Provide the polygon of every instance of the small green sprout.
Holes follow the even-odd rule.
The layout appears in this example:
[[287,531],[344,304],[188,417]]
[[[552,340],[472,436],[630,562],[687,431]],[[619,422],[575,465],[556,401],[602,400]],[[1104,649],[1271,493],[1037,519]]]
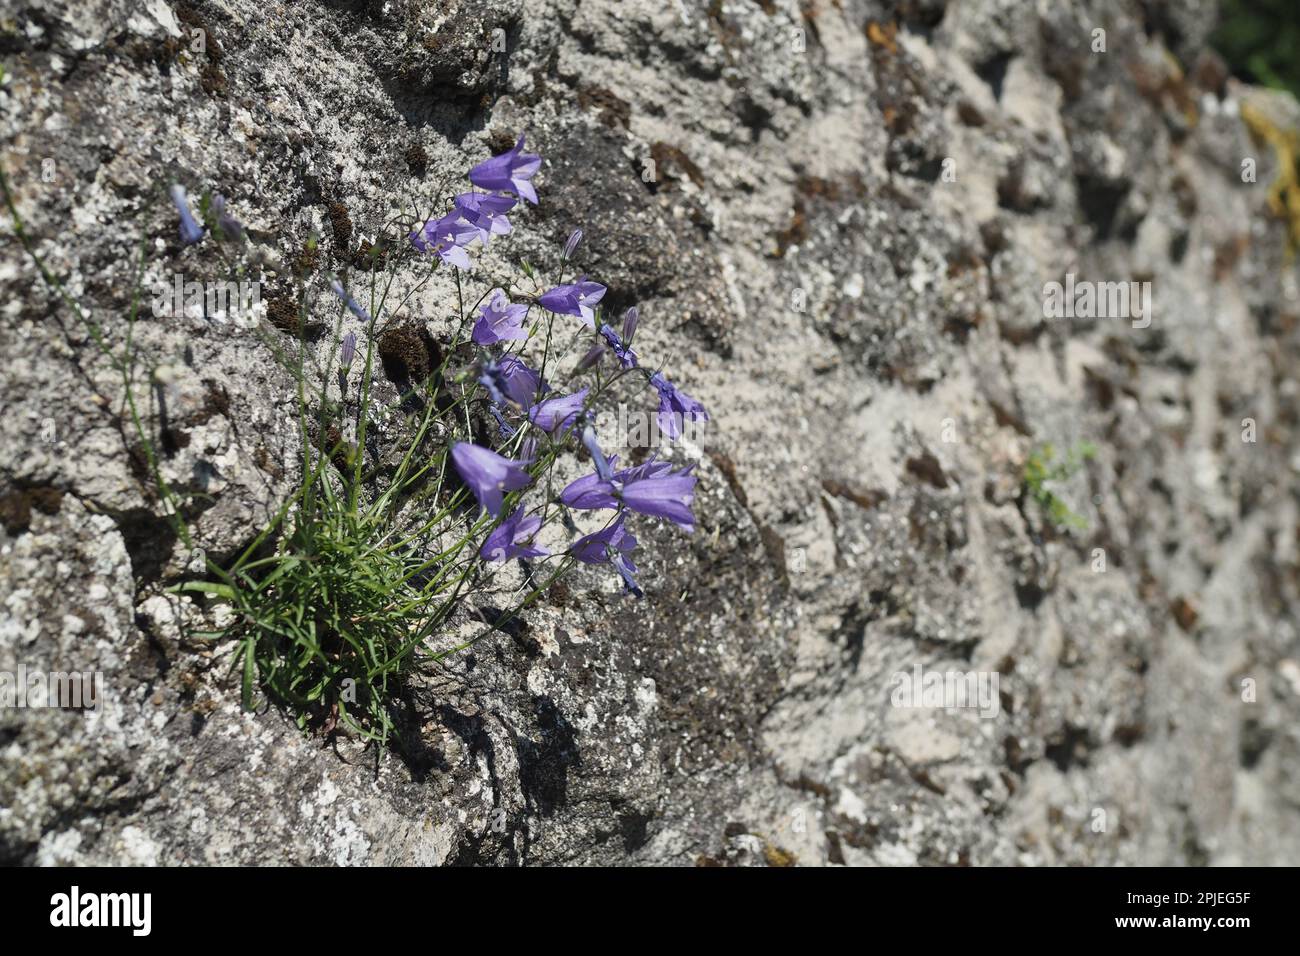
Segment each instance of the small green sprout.
[[1031,452],[1025,464],[1023,482],[1029,494],[1043,509],[1057,527],[1084,530],[1089,526],[1087,520],[1075,512],[1047,486],[1049,482],[1064,481],[1074,475],[1085,462],[1095,458],[1097,450],[1093,443],[1085,441],[1079,443],[1069,450],[1063,460],[1055,462],[1056,454],[1053,444],[1046,443]]

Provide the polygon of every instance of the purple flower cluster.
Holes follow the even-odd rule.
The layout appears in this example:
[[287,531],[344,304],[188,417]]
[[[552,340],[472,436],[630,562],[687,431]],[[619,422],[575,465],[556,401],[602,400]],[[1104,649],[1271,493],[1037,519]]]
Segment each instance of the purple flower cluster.
[[[482,509],[498,519],[478,552],[488,562],[555,557],[536,542],[555,503],[566,527],[576,529],[568,511],[613,512],[603,529],[577,537],[565,551],[571,559],[587,564],[607,564],[621,577],[626,591],[641,596],[632,558],[638,539],[625,527],[629,513],[664,519],[691,533],[695,526],[693,508],[697,479],[692,466],[681,468],[657,457],[634,467],[617,468],[617,459],[603,454],[592,407],[607,384],[598,374],[595,386],[556,390],[509,348],[531,338],[526,322],[531,302],[555,316],[573,316],[595,334],[592,346],[573,374],[578,375],[598,367],[608,352],[617,363],[614,378],[630,373],[658,396],[658,423],[670,440],[680,438],[684,420],[708,421],[704,405],[676,387],[659,371],[642,368],[632,343],[640,319],[637,308],[628,308],[619,330],[599,319],[606,287],[584,275],[566,283],[561,281],[536,295],[513,294],[525,301],[514,302],[505,288],[493,288],[480,304],[470,338],[480,349],[476,375],[502,439],[513,444],[524,431],[524,445],[515,459],[467,441],[452,445],[450,456],[457,473]],[[424,224],[411,236],[416,248],[464,269],[470,264],[464,247],[476,239],[486,245],[492,238],[512,232],[508,215],[520,199],[536,204],[539,199],[530,181],[540,167],[540,157],[524,153],[522,136],[512,150],[473,167],[469,181],[483,191],[456,196],[453,212]],[[568,484],[555,501],[530,513],[521,495],[550,465],[559,450],[582,447],[594,470]],[[560,253],[562,271],[583,241],[583,230],[572,230]]]
[[511,150],[480,163],[469,172],[470,183],[486,192],[466,192],[455,197],[452,210],[443,216],[428,220],[411,233],[410,240],[419,252],[438,256],[444,262],[467,271],[471,265],[466,248],[476,239],[486,246],[492,237],[509,234],[513,228],[506,214],[515,206],[519,198],[535,204],[538,197],[530,181],[540,168],[541,160],[536,154],[523,154],[524,140],[523,135]]

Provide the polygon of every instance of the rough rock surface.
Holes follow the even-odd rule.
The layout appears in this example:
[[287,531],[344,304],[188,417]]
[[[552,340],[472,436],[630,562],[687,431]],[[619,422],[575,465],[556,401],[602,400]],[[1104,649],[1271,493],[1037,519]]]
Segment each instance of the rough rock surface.
[[[182,637],[177,618],[197,610],[162,593],[191,559],[170,537],[122,417],[120,382],[5,231],[0,264],[0,666],[103,671],[107,704],[96,718],[60,711],[0,710],[0,861],[35,863],[1201,864],[1294,862],[1300,850],[1300,636],[1297,632],[1297,271],[1266,200],[1277,162],[1239,117],[1245,90],[1223,82],[1204,53],[1211,3],[964,0],[0,0],[2,163],[49,266],[121,341],[143,243],[147,279],[216,274],[200,248],[181,249],[166,185],[223,191],[264,259],[270,299],[317,232],[323,264],[343,270],[404,195],[427,195],[524,131],[544,158],[541,204],[501,255],[544,261],[579,223],[590,268],[617,306],[640,305],[644,342],[709,409],[694,538],[649,533],[645,602],[628,602],[592,573],[529,613],[524,634],[483,643],[424,680],[411,704],[418,746],[383,757],[302,734],[276,709],[242,713],[226,647]],[[294,486],[293,380],[251,329],[146,313],[134,332],[146,365],[165,369],[148,405],[150,426],[172,435],[163,472],[196,502],[197,544],[219,559],[248,541]],[[1043,319],[1043,285],[1066,276],[1153,283],[1153,321]],[[999,714],[891,707],[894,673],[915,668],[998,673]],[[1055,490],[1087,527],[1060,528],[1021,480],[1032,449],[1086,441],[1098,454]],[[406,307],[438,335],[452,290],[440,276]],[[1258,182],[1241,182],[1244,157],[1258,161]]]

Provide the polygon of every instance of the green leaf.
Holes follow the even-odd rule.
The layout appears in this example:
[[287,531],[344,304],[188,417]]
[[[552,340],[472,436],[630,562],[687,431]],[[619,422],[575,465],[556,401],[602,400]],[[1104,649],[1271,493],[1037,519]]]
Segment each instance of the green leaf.
[[251,635],[245,639],[244,654],[244,663],[242,687],[242,700],[244,709],[252,710],[253,685],[255,673],[254,654],[254,639]]
[[237,593],[235,589],[228,585],[215,582],[189,581],[168,589],[172,593],[192,592],[208,594],[232,602],[237,601]]

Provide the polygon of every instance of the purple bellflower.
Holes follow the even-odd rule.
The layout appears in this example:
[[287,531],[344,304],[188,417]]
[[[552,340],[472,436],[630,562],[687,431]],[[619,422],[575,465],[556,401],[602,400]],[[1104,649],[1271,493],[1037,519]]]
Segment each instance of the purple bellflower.
[[583,476],[573,481],[561,492],[560,499],[566,505],[581,510],[617,507],[619,491],[626,483],[661,477],[671,472],[672,464],[655,458],[641,465],[615,472],[611,470],[618,460],[618,456],[601,456],[597,460],[593,454],[593,460],[605,461],[605,472],[598,465],[596,473]]
[[514,436],[518,429],[507,421],[500,409],[499,405],[494,403],[489,405],[489,412],[493,417],[498,425],[499,432],[502,438],[508,439]]
[[671,463],[653,460],[642,465],[614,473],[611,480],[602,479],[598,473],[584,476],[571,483],[561,492],[560,499],[567,506],[582,510],[623,507],[639,513],[672,521],[688,532],[694,531],[694,519],[691,509],[697,477],[691,474],[692,465],[673,473]]
[[411,234],[411,242],[419,252],[436,254],[443,261],[462,269],[470,269],[470,261],[467,253],[463,247],[479,236],[479,229],[462,218],[459,211],[454,211],[438,219],[431,219]]
[[349,331],[344,337],[341,344],[340,361],[341,369],[345,372],[349,369],[355,357],[357,349],[357,337],[355,331]]
[[622,578],[627,591],[639,597],[644,596],[633,577],[638,570],[627,555],[637,547],[637,539],[624,528],[625,514],[620,514],[607,528],[579,539],[570,546],[569,551],[579,561],[589,564],[609,563],[614,566]]
[[[597,472],[578,478],[565,487],[560,495],[560,501],[566,506],[579,510],[616,509],[619,503],[612,482],[601,478]],[[615,459],[611,458],[606,460],[608,467]]]
[[542,380],[539,374],[514,355],[504,355],[499,362],[505,384],[506,396],[522,407],[528,407],[539,394],[545,394],[551,390],[550,386]]
[[[626,483],[661,477],[671,473],[672,469],[671,463],[657,458],[652,459],[640,465],[621,470],[615,477],[620,482]],[[682,473],[688,472],[692,466],[688,466]]]
[[470,182],[482,189],[514,194],[534,204],[538,202],[537,195],[530,180],[540,168],[541,160],[538,155],[522,153],[525,138],[521,135],[517,143],[511,150],[491,158],[473,167],[469,174]]
[[525,510],[522,504],[488,536],[479,551],[481,557],[486,561],[501,562],[516,558],[522,559],[545,556],[551,553],[546,549],[535,545],[533,539],[542,526],[541,517],[525,517]]
[[617,462],[617,455],[606,459],[602,456],[598,461],[605,461],[603,472],[610,476],[605,478],[599,465],[596,473],[584,476],[570,483],[559,496],[562,503],[579,510],[588,510],[619,507],[623,489],[627,483],[660,477],[671,470],[671,465],[666,462],[652,461],[640,466],[611,473],[612,466]]
[[630,346],[635,334],[636,329],[639,321],[639,310],[634,306],[627,309],[625,314],[622,329],[622,338],[623,342]]
[[476,228],[480,239],[485,246],[492,235],[508,235],[512,230],[511,223],[505,214],[518,202],[514,197],[471,192],[458,195],[455,199],[455,206],[465,220]]
[[479,345],[487,345],[506,340],[522,340],[527,338],[527,333],[522,327],[523,319],[529,308],[523,304],[512,304],[502,289],[498,288],[492,291],[488,301],[480,310],[480,316],[473,327],[472,340]]
[[583,406],[590,389],[584,388],[572,394],[547,399],[533,406],[528,413],[529,421],[547,433],[554,433],[558,430],[562,432],[570,428],[583,412]]
[[668,519],[690,533],[694,531],[694,517],[691,510],[697,477],[690,473],[692,465],[678,472],[667,472],[629,480],[625,478],[619,497],[626,507],[641,514]]
[[477,380],[487,391],[493,408],[505,404],[509,401],[503,392],[500,374],[495,362],[490,360],[483,365]]
[[538,442],[535,437],[527,437],[522,444],[519,453],[519,460],[527,462],[532,462],[536,460]]
[[584,234],[582,229],[578,228],[573,231],[568,238],[563,248],[563,257],[566,261],[570,259],[581,242]]
[[212,195],[210,206],[210,210],[216,222],[217,227],[223,235],[232,240],[241,240],[244,235],[243,225],[228,212],[226,198],[220,193]]
[[637,366],[638,362],[636,352],[607,324],[602,324],[599,331],[618,360],[622,368],[629,369]]
[[671,440],[675,440],[681,436],[681,426],[685,419],[696,421],[708,421],[709,417],[703,405],[692,397],[679,390],[661,374],[657,372],[650,377],[650,384],[655,387],[659,395],[658,421],[660,428]]
[[600,446],[590,414],[584,423],[580,436],[582,442],[592,460],[595,467],[597,477],[602,481],[610,481],[614,478],[611,469],[614,458],[606,458]]
[[597,283],[587,281],[585,276],[576,283],[557,286],[541,295],[537,301],[545,308],[554,313],[571,315],[581,318],[589,328],[595,330],[593,306],[597,304],[606,293],[606,287]]
[[478,380],[488,391],[492,401],[501,404],[511,403],[522,408],[531,408],[540,390],[544,392],[550,389],[542,383],[538,374],[513,355],[505,355],[498,359],[488,359],[482,363],[482,371]]
[[488,449],[467,442],[460,442],[453,445],[451,455],[455,468],[482,508],[499,517],[505,493],[522,489],[532,483],[532,479],[525,469],[527,462],[512,461]]
[[179,228],[181,240],[186,246],[199,242],[205,234],[205,229],[195,219],[190,209],[185,189],[179,183],[171,186],[170,195],[180,217],[180,224]]
[[331,279],[330,284],[331,291],[342,300],[353,315],[363,322],[368,324],[373,321],[368,312],[348,293],[337,279]]
[[597,344],[593,346],[579,361],[576,366],[576,371],[579,372],[585,371],[598,365],[601,363],[607,350],[604,345]]

